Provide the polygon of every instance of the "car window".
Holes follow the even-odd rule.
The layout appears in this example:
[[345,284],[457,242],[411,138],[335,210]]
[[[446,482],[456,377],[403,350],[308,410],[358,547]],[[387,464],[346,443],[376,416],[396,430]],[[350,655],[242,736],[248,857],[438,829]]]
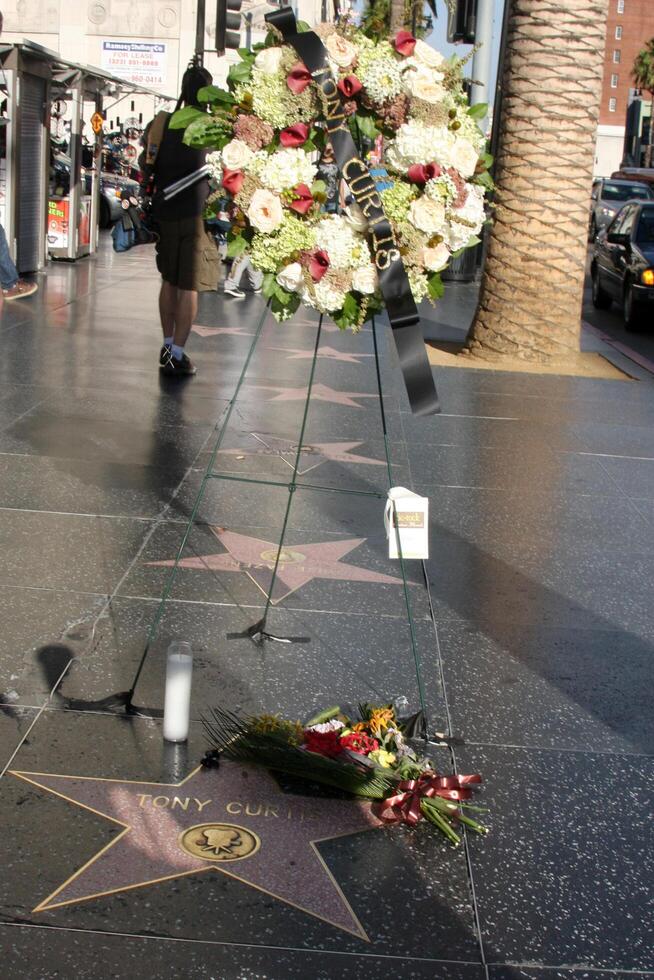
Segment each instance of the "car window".
[[632,183],[620,183],[606,182],[603,187],[602,194],[602,199],[608,201],[625,201],[636,198],[639,199],[650,199],[652,196],[648,187],[644,184]]
[[639,245],[654,245],[654,209],[641,210],[635,240]]
[[620,227],[620,234],[631,236],[634,226],[637,214],[637,210],[634,206],[623,209],[622,221]]
[[628,206],[619,211],[613,220],[609,225],[607,229],[607,234],[620,234],[622,225],[625,218],[631,209]]

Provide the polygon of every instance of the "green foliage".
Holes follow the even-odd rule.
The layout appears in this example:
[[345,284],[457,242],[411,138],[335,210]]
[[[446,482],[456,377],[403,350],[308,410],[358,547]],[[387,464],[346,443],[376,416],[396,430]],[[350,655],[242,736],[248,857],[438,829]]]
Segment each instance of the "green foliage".
[[246,250],[248,243],[243,235],[230,233],[228,240],[227,251],[227,256],[231,258],[237,258]]
[[467,113],[471,118],[476,119],[481,119],[485,118],[488,113],[488,103],[481,103],[479,104],[473,105],[468,108]]
[[230,131],[225,129],[224,124],[219,120],[206,114],[202,114],[201,118],[197,118],[187,126],[182,140],[186,145],[197,148],[209,147],[214,148],[222,148],[231,138]]
[[379,131],[372,116],[357,113],[355,124],[359,134],[365,138],[374,141],[379,134]]
[[243,60],[236,63],[231,66],[227,78],[228,84],[236,85],[248,81],[250,77],[253,61],[247,61]]
[[177,130],[178,129],[185,129],[188,125],[197,120],[207,119],[207,113],[193,106],[186,106],[173,113],[169,123],[169,129]]
[[632,75],[637,87],[643,89],[648,92],[654,97],[654,36],[645,45],[640,51],[636,57],[632,69]]
[[232,94],[225,90],[213,85],[209,85],[199,90],[198,95],[199,102],[214,104],[219,103],[224,103],[227,105],[233,105],[235,100]]
[[439,299],[443,296],[445,289],[439,272],[436,272],[428,277],[428,291],[429,297],[433,300]]
[[352,293],[348,293],[346,297],[342,310],[337,314],[332,317],[334,321],[340,329],[345,329],[358,326],[360,315],[360,308],[356,298]]

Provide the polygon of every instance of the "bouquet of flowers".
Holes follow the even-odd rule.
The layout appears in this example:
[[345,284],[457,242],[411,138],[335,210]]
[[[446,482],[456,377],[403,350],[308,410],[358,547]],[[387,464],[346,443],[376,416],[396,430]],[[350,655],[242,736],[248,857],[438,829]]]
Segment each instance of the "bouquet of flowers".
[[[209,159],[217,189],[215,199],[229,195],[235,208],[227,255],[248,254],[255,268],[264,272],[264,292],[278,321],[287,320],[301,304],[329,314],[340,327],[356,329],[385,306],[379,273],[384,267],[375,251],[370,211],[353,202],[343,213],[324,213],[325,185],[317,176],[320,155],[329,139],[330,106],[325,104],[325,91],[291,46],[272,29],[263,45],[239,51],[240,61],[230,69],[226,90],[211,85],[200,91],[200,99],[209,105],[209,113],[187,106],[174,115],[170,127],[186,129],[184,139],[189,145],[211,147]],[[364,158],[364,146],[381,148],[382,179],[376,181],[378,199],[391,227],[392,246],[403,265],[414,301],[438,299],[443,291],[440,274],[454,255],[475,244],[485,218],[484,195],[491,184],[484,138],[475,120],[485,115],[486,106],[469,107],[463,88],[463,61],[455,57],[448,60],[405,30],[386,38],[370,38],[348,21],[316,28],[327,53],[327,66],[344,122]],[[355,198],[359,197],[352,174],[342,173]]]
[[430,760],[419,755],[409,741],[410,723],[399,719],[392,704],[372,705],[365,703],[358,707],[358,717],[350,718],[337,707],[327,709],[303,724],[281,718],[277,715],[263,715],[243,718],[223,709],[214,709],[210,718],[203,720],[214,749],[210,755],[224,753],[227,757],[337,788],[356,796],[378,801],[375,812],[383,822],[416,825],[423,817],[440,829],[455,846],[461,842],[455,828],[460,823],[481,834],[487,830],[469,814],[482,809],[467,802],[482,778],[478,775],[443,775],[436,772]]

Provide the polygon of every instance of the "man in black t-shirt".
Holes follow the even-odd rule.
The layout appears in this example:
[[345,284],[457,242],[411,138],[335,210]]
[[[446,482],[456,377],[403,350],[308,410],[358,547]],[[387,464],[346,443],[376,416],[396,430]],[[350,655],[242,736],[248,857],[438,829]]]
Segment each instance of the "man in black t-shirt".
[[[195,374],[196,370],[184,350],[198,307],[198,292],[217,289],[220,271],[220,259],[215,240],[206,230],[203,216],[209,189],[208,179],[198,181],[168,200],[164,199],[163,192],[167,187],[202,167],[206,158],[206,150],[191,148],[183,143],[184,130],[170,130],[166,124],[150,177],[153,185],[152,212],[160,238],[156,246],[158,268],[162,276],[159,309],[164,340],[160,353],[160,369],[165,375],[186,376]],[[198,91],[213,81],[209,72],[198,66],[190,66],[184,75],[178,108],[182,105],[198,106]]]

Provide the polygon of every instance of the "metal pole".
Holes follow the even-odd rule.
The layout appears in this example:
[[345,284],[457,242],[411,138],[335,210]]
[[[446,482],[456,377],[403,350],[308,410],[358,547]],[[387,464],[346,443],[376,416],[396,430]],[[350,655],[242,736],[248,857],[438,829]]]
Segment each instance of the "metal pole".
[[[474,81],[482,83],[471,87],[471,104],[489,103],[491,99],[492,49],[494,6],[495,0],[477,0],[476,33],[476,42],[479,46],[473,57],[471,74]],[[488,120],[487,116],[478,121],[480,128],[485,132]]]
[[197,0],[196,27],[195,54],[196,61],[201,67],[203,64],[205,25],[205,10],[206,0]]

